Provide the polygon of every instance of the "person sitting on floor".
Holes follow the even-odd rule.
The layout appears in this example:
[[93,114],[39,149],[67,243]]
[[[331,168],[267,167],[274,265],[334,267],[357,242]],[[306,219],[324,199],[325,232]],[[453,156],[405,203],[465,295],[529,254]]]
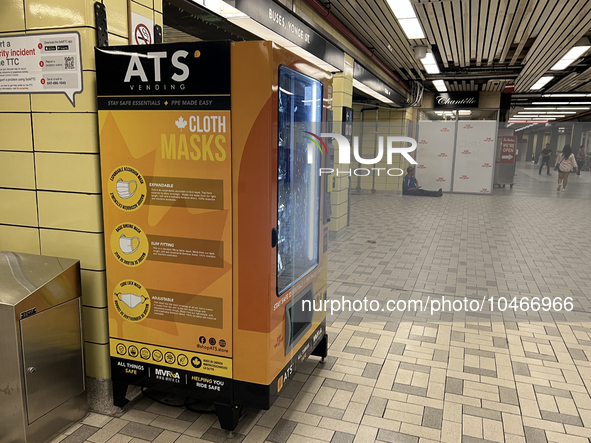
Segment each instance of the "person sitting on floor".
[[403,183],[403,195],[425,196],[436,197],[441,197],[443,194],[441,187],[438,191],[429,191],[421,189],[415,176],[415,167],[411,165],[407,169],[407,174],[404,178]]

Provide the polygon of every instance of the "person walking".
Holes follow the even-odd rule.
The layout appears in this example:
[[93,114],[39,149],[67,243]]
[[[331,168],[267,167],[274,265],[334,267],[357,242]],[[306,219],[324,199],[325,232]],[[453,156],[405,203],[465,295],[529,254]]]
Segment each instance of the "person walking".
[[429,191],[421,189],[415,176],[415,167],[410,165],[407,169],[407,174],[403,180],[403,195],[425,196],[436,197],[441,197],[443,194],[441,187],[438,191]]
[[577,176],[580,176],[580,173],[585,164],[586,158],[585,149],[584,151],[585,147],[584,145],[581,145],[576,157],[577,166],[578,166]]
[[553,152],[551,148],[550,149],[550,144],[546,144],[546,148],[545,149],[541,151],[541,159],[539,171],[540,176],[544,165],[545,164],[547,168],[547,176],[551,176],[549,163],[550,165],[550,158]]
[[562,153],[559,154],[556,159],[555,170],[559,172],[558,180],[558,184],[557,191],[560,191],[562,183],[562,191],[564,192],[567,186],[569,173],[574,169],[578,172],[578,167],[575,157],[569,144],[564,146]]

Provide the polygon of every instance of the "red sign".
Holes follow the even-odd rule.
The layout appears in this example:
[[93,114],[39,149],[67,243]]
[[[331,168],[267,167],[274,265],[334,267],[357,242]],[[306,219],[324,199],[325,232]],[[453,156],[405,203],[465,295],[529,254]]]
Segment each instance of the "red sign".
[[151,33],[147,26],[141,23],[136,26],[134,34],[136,44],[140,45],[141,44],[148,45],[152,43]]
[[501,152],[500,159],[497,163],[515,163],[516,145],[516,136],[501,136]]

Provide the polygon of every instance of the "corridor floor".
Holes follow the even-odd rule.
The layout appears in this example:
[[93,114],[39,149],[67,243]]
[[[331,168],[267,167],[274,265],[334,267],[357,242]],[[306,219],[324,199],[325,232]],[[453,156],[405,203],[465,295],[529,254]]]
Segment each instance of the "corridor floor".
[[[269,411],[248,410],[230,441],[214,417],[160,404],[144,397],[115,418],[92,413],[53,442],[134,443],[148,441],[156,443],[241,442],[307,443],[312,442],[488,442],[591,442],[591,225],[591,172],[583,172],[580,178],[571,175],[566,192],[556,192],[556,176],[539,175],[534,164],[519,164],[513,188],[495,188],[493,196],[445,195],[441,198],[404,197],[399,195],[352,195],[350,228],[329,247],[329,300],[375,300],[376,311],[338,311],[328,315],[329,356],[323,365],[314,356],[283,390],[279,399]],[[431,313],[432,302],[466,300],[470,308]],[[388,301],[408,305],[406,310],[387,311]],[[544,299],[561,302],[544,311]],[[423,311],[409,308],[419,302],[429,307]],[[535,297],[540,305],[528,306]],[[519,303],[527,297],[528,307]]]

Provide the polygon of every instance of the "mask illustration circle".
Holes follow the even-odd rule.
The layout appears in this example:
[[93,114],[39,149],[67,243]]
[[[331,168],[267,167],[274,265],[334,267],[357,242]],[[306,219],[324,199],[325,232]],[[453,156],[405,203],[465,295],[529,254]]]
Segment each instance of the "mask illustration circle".
[[138,188],[137,181],[133,180],[128,182],[123,181],[120,177],[116,184],[116,191],[120,198],[124,199],[128,199],[134,195]]
[[147,291],[139,282],[131,280],[125,280],[116,285],[112,293],[112,299],[116,312],[126,321],[137,323],[142,321],[147,318],[151,310],[151,300]]
[[[131,254],[136,251],[139,247],[141,243],[138,236],[129,238],[122,234],[119,239],[119,246],[122,252],[127,255]],[[133,246],[135,241],[135,247]]]
[[130,166],[125,165],[121,165],[112,172],[107,182],[107,192],[110,199],[119,209],[128,212],[134,211],[143,205],[147,197],[147,188],[145,180],[141,173],[136,169]]
[[148,257],[150,248],[147,236],[139,226],[133,223],[122,223],[115,227],[111,234],[110,241],[111,252],[118,262],[126,266],[132,267],[136,267],[142,264]]

